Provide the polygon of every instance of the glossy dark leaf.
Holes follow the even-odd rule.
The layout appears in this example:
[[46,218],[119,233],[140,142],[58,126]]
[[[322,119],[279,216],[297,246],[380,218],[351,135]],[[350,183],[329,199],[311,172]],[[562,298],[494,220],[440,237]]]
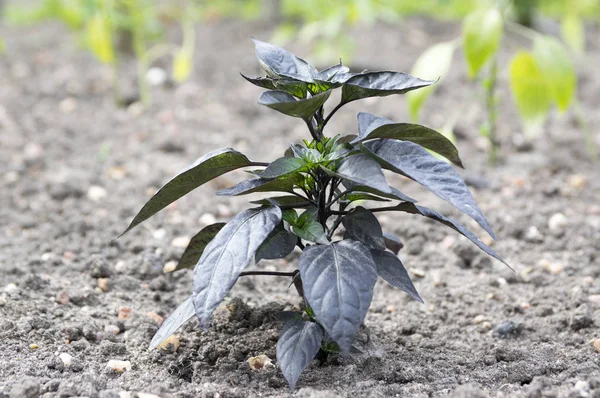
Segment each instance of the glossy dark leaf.
[[206,247],[199,261],[194,270],[193,289],[192,297],[196,313],[200,321],[201,327],[207,329],[212,314],[215,309],[228,293],[242,271],[253,259],[258,248],[265,240],[277,225],[281,224],[282,216],[281,210],[277,207],[271,206],[257,209],[250,209],[238,214],[224,227]]
[[302,372],[313,360],[320,349],[323,336],[323,332],[320,326],[313,322],[298,320],[293,320],[285,324],[280,334],[276,349],[277,362],[292,391]]
[[206,246],[225,225],[225,223],[216,223],[207,226],[195,235],[190,241],[180,259],[177,265],[172,271],[175,271],[187,268],[191,268],[195,266],[200,258]]
[[385,202],[389,202],[390,200],[367,193],[361,192],[352,192],[345,195],[344,194],[343,200],[349,201],[350,202],[370,200],[371,201]]
[[443,156],[458,166],[463,167],[462,162],[459,156],[457,149],[451,141],[443,135],[436,131],[421,125],[406,123],[396,123],[388,119],[367,113],[361,112],[358,116],[359,136],[351,143],[356,143],[378,138],[386,138],[413,142],[422,146]]
[[193,305],[192,297],[190,297],[177,307],[177,308],[162,324],[160,328],[154,336],[150,344],[149,349],[151,350],[157,347],[166,339],[177,331],[182,326],[190,320],[195,314],[194,303]]
[[380,277],[393,286],[409,294],[413,299],[422,303],[424,302],[417,291],[407,271],[400,260],[396,255],[386,251],[378,250],[371,250],[371,254],[374,262],[377,268],[377,272]]
[[244,180],[232,187],[221,190],[215,194],[219,196],[235,196],[259,192],[292,192],[295,183],[296,183],[300,180],[301,176],[292,174],[269,180],[259,178]]
[[291,206],[299,208],[305,207],[309,203],[304,199],[297,196],[288,195],[286,196],[280,196],[272,197],[254,201],[250,201],[250,203],[262,205],[268,205],[273,204],[279,206]]
[[301,170],[306,166],[306,162],[302,159],[298,158],[282,157],[270,163],[268,167],[260,174],[260,178],[267,179],[272,179],[283,176],[287,174],[299,172]]
[[419,145],[411,142],[381,139],[364,144],[367,153],[371,154],[383,167],[412,179],[431,191],[477,221],[491,236],[495,238],[493,231],[477,205],[468,188],[458,173],[447,163],[434,157]]
[[392,252],[397,255],[399,252],[404,246],[404,245],[400,239],[400,238],[390,233],[384,232],[383,235],[386,248]]
[[389,194],[392,192],[386,180],[380,165],[370,157],[363,154],[352,155],[344,159],[339,165],[335,171],[323,168],[325,172],[333,176],[349,181],[354,184],[364,186]]
[[273,78],[284,77],[300,80],[306,82],[312,82],[312,76],[318,72],[304,60],[283,49],[265,42],[254,39],[256,56],[261,65],[268,75]]
[[253,165],[254,163],[249,160],[246,156],[230,148],[223,148],[208,153],[197,160],[191,165],[172,179],[155,193],[153,197],[147,202],[134,218],[128,227],[121,235],[121,236],[156,213],[198,187],[211,180],[219,176],[236,169]]
[[431,209],[419,205],[408,203],[402,203],[394,207],[394,211],[401,211],[414,214],[418,214],[429,218],[439,222],[455,230],[467,238],[487,254],[495,258],[508,266],[508,264],[497,254],[489,247],[485,244],[474,234],[464,226],[458,222],[450,218],[446,217]]
[[293,79],[282,78],[284,79],[279,79],[275,81],[275,89],[283,91],[288,93],[298,98],[303,99],[307,97],[308,84],[304,82]]
[[396,94],[403,94],[410,91],[433,84],[435,81],[422,80],[404,73],[396,72],[383,71],[381,72],[365,72],[351,77],[342,85],[342,102],[346,103],[364,98],[373,97],[381,97]]
[[350,71],[349,68],[344,65],[340,62],[340,63],[327,68],[323,70],[319,71],[315,78],[320,80],[329,81],[336,75],[347,73]]
[[257,263],[263,259],[275,259],[284,258],[294,250],[297,240],[297,236],[284,228],[283,224],[281,224],[275,228],[257,250],[255,256],[255,262]]
[[360,206],[358,206],[342,219],[342,223],[346,229],[344,236],[344,239],[353,239],[361,242],[371,249],[385,250],[385,244],[381,227],[377,219],[372,212]]
[[245,75],[240,73],[243,78],[249,82],[259,87],[264,88],[270,90],[276,90],[278,89],[275,84],[275,79],[274,79],[267,77],[258,77],[254,78],[246,76]]
[[353,192],[358,192],[356,193],[364,192],[380,196],[384,198],[398,200],[413,203],[417,202],[416,200],[406,195],[394,187],[390,187],[390,193],[385,193],[373,188],[356,184],[345,182],[343,185],[347,188],[351,188]]
[[370,305],[377,276],[377,272],[368,248],[360,242],[352,240],[346,240],[326,245],[315,245],[306,248],[300,257],[299,266],[305,297],[315,314],[316,318],[328,334],[339,346],[343,355],[347,355],[356,334],[362,323]]
[[306,99],[297,99],[284,91],[274,90],[264,92],[259,99],[259,103],[287,115],[304,119],[308,119],[313,116],[316,111],[323,105],[328,98],[331,92],[325,92]]

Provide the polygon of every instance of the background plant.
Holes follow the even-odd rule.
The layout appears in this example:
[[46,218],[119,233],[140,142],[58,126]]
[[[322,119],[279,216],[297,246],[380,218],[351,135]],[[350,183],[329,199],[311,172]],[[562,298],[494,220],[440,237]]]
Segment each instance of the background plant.
[[[147,106],[151,103],[151,96],[147,73],[152,63],[161,57],[168,55],[172,57],[172,77],[177,82],[185,81],[190,74],[193,60],[195,33],[193,25],[194,19],[191,11],[192,3],[188,1],[179,2],[170,5],[151,0],[41,0],[37,6],[25,5],[10,5],[6,11],[6,18],[9,23],[18,25],[33,24],[46,20],[58,20],[74,32],[81,45],[89,50],[101,62],[111,67],[113,71],[113,81],[115,101],[120,104],[124,102],[120,92],[119,77],[119,64],[124,55],[131,54],[135,55],[137,66],[137,79],[140,101]],[[178,45],[164,41],[164,29],[176,20],[181,25],[182,37],[182,44]]]
[[[537,2],[501,2],[499,7],[493,4],[474,10],[464,18],[462,36],[452,41],[437,44],[427,49],[414,65],[412,72],[432,79],[447,74],[451,66],[454,53],[461,45],[468,68],[468,76],[478,81],[482,87],[486,118],[480,133],[488,138],[490,161],[493,165],[497,161],[498,139],[496,135],[498,117],[496,89],[500,70],[498,55],[506,30],[529,41],[532,50],[518,50],[507,65],[511,92],[521,118],[526,138],[531,140],[538,135],[553,106],[557,107],[561,113],[573,108],[584,132],[585,141],[591,157],[597,157],[597,151],[582,120],[576,101],[577,83],[574,55],[583,53],[585,41],[582,18],[578,10],[590,8],[589,2],[583,0],[571,2],[539,2],[547,5],[554,3],[554,10],[562,10],[565,16],[562,20],[561,29],[563,39],[570,45],[571,51],[556,38],[511,21],[511,17],[516,17],[524,23],[531,25],[535,16]],[[412,119],[418,120],[420,111],[426,100],[435,88],[431,87],[408,95],[408,102]]]
[[[375,214],[386,211],[401,212],[420,215],[450,227],[464,236],[485,252],[501,261],[499,256],[459,222],[423,206],[387,183],[384,169],[417,182],[473,219],[494,238],[494,233],[459,174],[446,162],[431,155],[428,150],[435,152],[461,168],[462,162],[455,146],[440,133],[421,125],[396,122],[367,113],[358,113],[358,135],[328,136],[323,133],[333,115],[346,104],[360,99],[402,94],[434,84],[403,73],[385,71],[353,73],[341,63],[319,71],[305,61],[278,47],[255,39],[256,55],[267,77],[243,77],[255,85],[266,89],[258,103],[304,121],[312,139],[291,145],[285,155],[270,163],[251,161],[243,154],[230,148],[219,149],[203,156],[163,186],[139,211],[124,233],[130,230],[176,200],[214,178],[239,168],[247,168],[255,176],[217,193],[228,197],[260,192],[276,192],[281,194],[253,202],[256,206],[240,213],[227,223],[212,224],[199,231],[192,239],[174,270],[194,267],[192,295],[165,321],[151,342],[152,349],[196,314],[203,329],[208,328],[212,314],[241,275],[271,275],[291,278],[304,303],[303,310],[281,314],[285,321],[277,345],[277,362],[292,390],[303,370],[320,351],[324,355],[334,352],[347,356],[370,305],[377,276],[422,302],[403,264],[397,256],[401,244],[398,238],[383,232]],[[290,272],[268,271],[244,271],[248,265],[266,259],[284,258],[297,247],[302,251],[297,270]],[[341,101],[327,112],[325,104],[335,89],[341,89]],[[396,202],[387,207],[362,207],[365,203]],[[343,236],[337,232],[341,225],[345,229]]]

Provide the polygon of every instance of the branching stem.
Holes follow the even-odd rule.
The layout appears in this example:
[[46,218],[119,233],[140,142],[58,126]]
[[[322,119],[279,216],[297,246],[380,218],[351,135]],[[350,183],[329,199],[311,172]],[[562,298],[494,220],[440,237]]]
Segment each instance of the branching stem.
[[272,276],[276,276],[293,277],[295,274],[295,272],[288,272],[268,271],[244,271],[246,272],[241,272],[239,276],[250,276],[257,275]]
[[322,131],[331,118],[342,106],[346,104],[346,102],[340,101],[340,103],[335,107],[332,110],[328,115],[323,122],[322,127],[321,125],[321,129]]

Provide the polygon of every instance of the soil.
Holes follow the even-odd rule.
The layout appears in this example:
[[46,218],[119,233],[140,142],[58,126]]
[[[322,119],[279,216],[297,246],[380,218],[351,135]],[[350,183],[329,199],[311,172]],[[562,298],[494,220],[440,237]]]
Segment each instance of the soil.
[[[286,278],[242,277],[214,316],[212,327],[204,333],[193,320],[178,333],[180,347],[147,351],[160,320],[191,294],[191,270],[165,275],[162,268],[181,254],[186,240],[207,223],[227,219],[244,207],[245,198],[216,198],[215,191],[243,179],[244,172],[231,173],[193,192],[118,240],[114,240],[154,191],[193,160],[212,149],[231,146],[262,162],[279,157],[290,143],[307,137],[303,124],[255,104],[260,90],[244,82],[237,73],[260,74],[249,37],[270,38],[270,28],[264,25],[221,22],[199,26],[194,78],[180,85],[166,84],[153,88],[154,104],[145,111],[135,104],[124,110],[113,105],[109,70],[79,48],[61,27],[51,24],[28,28],[0,28],[9,51],[0,57],[0,346],[0,397],[145,397],[141,392],[164,397],[331,397],[335,396],[572,397],[600,397],[600,356],[591,341],[600,337],[600,165],[589,160],[573,114],[553,115],[531,148],[518,142],[520,125],[508,95],[505,72],[501,75],[499,135],[502,139],[504,160],[497,168],[488,167],[484,142],[477,133],[484,114],[476,85],[466,79],[460,56],[424,111],[423,123],[436,128],[458,111],[458,145],[474,195],[499,236],[491,245],[515,269],[514,273],[448,229],[415,216],[396,214],[379,216],[384,229],[401,236],[405,245],[400,254],[426,304],[420,304],[380,280],[366,322],[371,340],[361,355],[313,363],[302,375],[293,394],[275,366],[251,371],[247,358],[263,354],[274,360],[276,341],[281,325],[272,314],[298,305],[300,300]],[[456,37],[460,26],[417,19],[394,25],[354,29],[357,53],[352,66],[406,71],[427,45]],[[595,140],[600,142],[600,81],[595,66],[600,65],[600,41],[590,41],[586,61],[579,64],[581,109]],[[335,115],[329,132],[354,133],[356,111],[363,110],[398,120],[408,120],[404,98],[392,97],[352,103]],[[402,178],[389,176],[392,183],[421,202],[462,220],[483,238],[483,232],[451,208]],[[294,258],[284,261],[260,262],[256,269],[293,271]],[[108,360],[129,360],[132,369],[120,374],[107,368]],[[294,42],[288,47],[299,54],[309,54],[308,46]],[[133,85],[133,67],[123,75],[125,90]],[[509,39],[502,61],[521,44]]]

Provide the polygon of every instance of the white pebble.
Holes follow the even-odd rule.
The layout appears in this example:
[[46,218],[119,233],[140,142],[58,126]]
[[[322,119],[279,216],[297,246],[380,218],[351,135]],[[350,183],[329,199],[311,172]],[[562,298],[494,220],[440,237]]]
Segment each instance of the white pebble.
[[167,74],[165,70],[161,68],[157,67],[153,67],[148,70],[148,71],[146,75],[147,81],[153,86],[157,86],[161,85],[165,83],[167,79]]
[[166,231],[167,232],[164,228],[161,228],[156,230],[152,233],[154,238],[158,240],[162,240],[166,235]]
[[91,185],[88,190],[87,195],[89,199],[95,202],[98,202],[103,199],[107,196],[107,192],[102,186]]
[[59,356],[63,363],[66,367],[70,367],[72,362],[72,356],[67,353],[61,353]]
[[174,238],[171,243],[172,246],[178,248],[186,248],[188,245],[190,241],[190,237],[186,236],[181,236]]
[[122,373],[126,371],[131,371],[132,367],[131,366],[131,362],[129,361],[113,360],[109,360],[106,366],[106,367],[111,369],[115,371],[115,372]]
[[543,237],[538,228],[534,226],[530,226],[526,231],[524,236],[526,241],[533,242],[539,242],[543,240]]
[[555,214],[551,216],[548,222],[548,226],[551,232],[555,234],[559,234],[564,232],[564,230],[568,223],[568,219],[567,218],[563,213],[555,213]]
[[218,221],[217,220],[213,214],[209,213],[204,213],[199,219],[199,223],[204,226],[205,226],[216,223]]
[[4,289],[5,292],[9,294],[18,294],[20,290],[18,286],[14,283],[9,283]]

